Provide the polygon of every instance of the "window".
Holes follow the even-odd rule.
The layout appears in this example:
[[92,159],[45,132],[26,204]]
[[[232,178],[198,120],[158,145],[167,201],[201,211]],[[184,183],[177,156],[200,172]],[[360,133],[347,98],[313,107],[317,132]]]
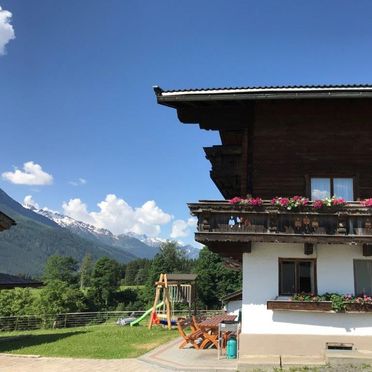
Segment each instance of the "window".
[[333,196],[339,197],[345,199],[346,201],[350,201],[354,200],[353,178],[315,178],[311,178],[311,199],[314,200],[318,199],[322,199]]
[[372,297],[372,260],[354,260],[354,269],[355,291],[355,295],[361,295],[365,294]]
[[315,259],[279,259],[279,295],[291,295],[297,293],[316,293],[315,265]]

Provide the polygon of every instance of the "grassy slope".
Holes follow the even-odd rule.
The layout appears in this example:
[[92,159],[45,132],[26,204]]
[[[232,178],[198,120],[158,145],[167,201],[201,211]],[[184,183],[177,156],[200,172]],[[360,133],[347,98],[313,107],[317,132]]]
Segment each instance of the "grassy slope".
[[0,340],[0,352],[4,353],[25,354],[34,354],[43,356],[64,357],[91,358],[113,359],[137,357],[158,346],[179,336],[176,330],[169,331],[159,327],[155,327],[150,331],[145,326],[131,327],[127,326],[123,327],[110,324],[94,326],[53,330],[42,330],[22,332],[1,333]]

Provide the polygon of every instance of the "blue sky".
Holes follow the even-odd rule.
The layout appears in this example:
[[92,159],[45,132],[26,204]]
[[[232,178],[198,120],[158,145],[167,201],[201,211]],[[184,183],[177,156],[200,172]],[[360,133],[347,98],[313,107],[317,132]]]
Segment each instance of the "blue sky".
[[[67,0],[0,0],[0,7],[12,13],[10,21],[16,37],[6,44],[6,54],[0,56],[0,160],[1,187],[19,202],[28,194],[41,206],[61,211],[119,232],[132,230],[169,238],[174,222],[178,220],[173,237],[191,243],[193,226],[185,203],[201,199],[220,199],[220,194],[209,177],[210,164],[204,157],[202,147],[220,143],[217,133],[202,131],[195,125],[180,125],[174,110],[157,105],[152,86],[159,85],[165,89],[261,85],[331,83],[372,83],[372,3],[368,1],[213,1]],[[28,161],[30,174],[10,174],[16,166],[20,171]],[[0,15],[0,52],[2,31]]]

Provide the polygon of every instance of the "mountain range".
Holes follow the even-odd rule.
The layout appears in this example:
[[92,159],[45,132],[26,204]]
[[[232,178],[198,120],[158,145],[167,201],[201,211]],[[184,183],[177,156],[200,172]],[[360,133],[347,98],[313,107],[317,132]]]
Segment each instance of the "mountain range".
[[[33,276],[38,276],[42,273],[44,265],[49,256],[54,254],[71,256],[80,261],[88,252],[94,260],[105,255],[120,262],[126,263],[137,258],[153,258],[159,252],[160,246],[165,240],[132,233],[115,235],[107,229],[99,228],[59,213],[45,209],[37,209],[30,205],[23,206],[0,189],[0,210],[14,219],[17,225],[0,234],[0,272],[11,274],[25,274]],[[180,249],[183,249],[189,258],[197,258],[200,250],[190,245],[179,245]]]

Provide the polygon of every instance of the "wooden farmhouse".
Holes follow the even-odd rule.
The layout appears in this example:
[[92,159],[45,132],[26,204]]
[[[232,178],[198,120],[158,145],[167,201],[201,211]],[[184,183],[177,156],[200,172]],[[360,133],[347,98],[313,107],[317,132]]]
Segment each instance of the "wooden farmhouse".
[[[180,122],[187,124],[198,124],[201,129],[219,131],[221,144],[204,148],[206,157],[211,163],[211,178],[222,194],[222,201],[204,200],[189,204],[190,212],[199,219],[195,239],[223,257],[228,265],[243,272],[242,321],[242,332],[240,340],[240,355],[265,354],[319,355],[331,348],[366,350],[372,351],[372,241],[372,197],[372,85],[341,85],[337,86],[298,86],[208,89],[165,91],[158,87],[154,88],[158,103],[175,109]],[[324,295],[331,292],[340,296]]]

